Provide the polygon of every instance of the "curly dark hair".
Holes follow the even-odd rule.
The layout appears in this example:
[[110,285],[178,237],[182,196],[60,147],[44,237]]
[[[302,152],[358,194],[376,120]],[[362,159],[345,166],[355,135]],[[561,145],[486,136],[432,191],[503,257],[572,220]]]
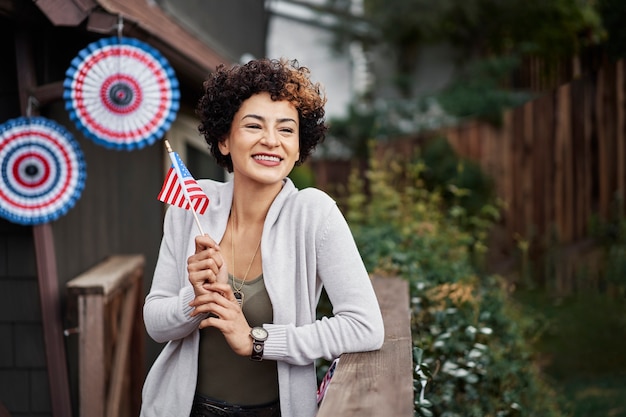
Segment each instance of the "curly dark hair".
[[325,139],[327,128],[324,117],[326,98],[319,83],[314,83],[309,79],[310,73],[308,67],[300,66],[297,60],[257,59],[242,65],[236,65],[230,68],[220,64],[203,84],[203,94],[196,109],[196,113],[200,119],[199,132],[204,135],[210,151],[219,165],[232,172],[233,168],[231,156],[221,154],[218,144],[226,139],[234,117],[244,101],[255,94],[267,92],[274,101],[287,100],[293,104],[298,112],[300,125],[299,132],[300,157],[296,165],[302,164],[319,144]]

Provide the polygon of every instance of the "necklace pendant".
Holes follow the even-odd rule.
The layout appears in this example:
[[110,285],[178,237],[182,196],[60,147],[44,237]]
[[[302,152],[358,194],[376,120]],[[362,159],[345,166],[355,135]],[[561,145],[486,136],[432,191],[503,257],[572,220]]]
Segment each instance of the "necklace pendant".
[[239,291],[235,291],[234,294],[234,295],[238,302],[240,307],[243,305],[244,295],[243,293]]

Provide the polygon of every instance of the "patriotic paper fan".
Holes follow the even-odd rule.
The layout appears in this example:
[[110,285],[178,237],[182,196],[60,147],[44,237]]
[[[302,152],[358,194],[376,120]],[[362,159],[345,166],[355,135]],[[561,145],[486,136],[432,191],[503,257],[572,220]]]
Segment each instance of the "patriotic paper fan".
[[130,150],[142,148],[153,143],[164,135],[176,117],[180,100],[179,84],[174,72],[165,58],[154,48],[133,38],[111,37],[91,43],[76,56],[67,70],[64,85],[64,99],[71,118],[80,130],[93,141],[108,148],[120,150]]
[[85,184],[86,170],[83,154],[74,138],[65,128],[50,120],[42,117],[21,117],[6,122],[0,125],[0,174],[2,178],[0,185],[0,216],[12,222],[25,225],[31,225],[50,222],[65,214],[79,199]]

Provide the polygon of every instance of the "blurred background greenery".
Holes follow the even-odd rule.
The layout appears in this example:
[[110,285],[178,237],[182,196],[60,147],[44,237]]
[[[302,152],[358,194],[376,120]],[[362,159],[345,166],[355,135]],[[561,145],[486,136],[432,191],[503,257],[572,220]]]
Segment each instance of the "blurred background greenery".
[[[588,220],[594,266],[569,258],[551,236],[518,239],[512,268],[496,270],[488,253],[494,250],[493,230],[499,223],[503,208],[492,179],[474,162],[457,154],[444,136],[427,133],[475,119],[500,127],[505,110],[520,106],[596,69],[601,62],[615,62],[626,57],[626,2],[619,0],[510,0],[429,1],[425,0],[364,0],[359,14],[350,12],[355,3],[347,0],[328,0],[320,10],[337,12],[343,24],[336,29],[332,46],[339,54],[358,41],[373,62],[385,61],[365,91],[351,102],[345,117],[330,119],[331,137],[350,150],[352,173],[348,184],[325,184],[337,197],[344,209],[368,268],[372,273],[403,276],[410,282],[412,306],[412,329],[415,351],[415,416],[626,416],[626,302],[626,222],[619,192],[614,203],[618,209],[609,217],[593,213]],[[454,68],[445,83],[424,86],[419,66],[422,51],[430,45],[444,45],[450,49]],[[561,294],[556,290],[556,260],[564,257],[580,290]],[[421,134],[426,138],[410,152],[390,146],[395,140]],[[530,60],[540,69],[532,82],[524,76]],[[589,291],[588,281],[605,283]],[[577,70],[564,73],[563,62]],[[543,239],[547,244],[537,251],[536,242]]]

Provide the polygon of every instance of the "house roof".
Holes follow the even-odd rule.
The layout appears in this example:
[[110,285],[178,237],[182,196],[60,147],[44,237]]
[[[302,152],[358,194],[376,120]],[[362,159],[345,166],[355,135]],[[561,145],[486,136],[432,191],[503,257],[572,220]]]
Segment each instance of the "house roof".
[[86,21],[87,30],[98,33],[115,33],[119,17],[123,18],[123,35],[136,37],[150,44],[159,50],[179,72],[183,73],[186,77],[196,80],[202,80],[219,64],[230,64],[233,60],[205,43],[190,33],[169,15],[160,8],[155,1],[145,0],[39,0],[35,3],[53,24],[60,26],[77,26]]

